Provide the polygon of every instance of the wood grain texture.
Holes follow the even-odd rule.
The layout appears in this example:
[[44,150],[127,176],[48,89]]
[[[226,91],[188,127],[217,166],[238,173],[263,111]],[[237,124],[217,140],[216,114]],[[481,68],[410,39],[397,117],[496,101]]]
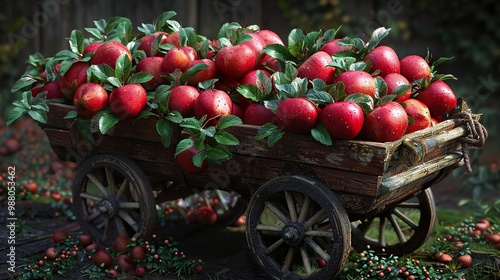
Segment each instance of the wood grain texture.
[[[410,134],[397,141],[384,143],[352,140],[334,140],[333,146],[325,146],[317,142],[309,135],[286,134],[274,147],[268,147],[265,141],[256,141],[255,136],[259,128],[255,126],[241,125],[231,127],[227,130],[240,140],[240,145],[228,147],[234,155],[232,159],[199,175],[185,175],[176,163],[174,155],[176,145],[180,138],[179,128],[174,130],[172,145],[168,149],[163,146],[156,130],[156,119],[152,118],[137,121],[134,125],[130,120],[119,122],[107,135],[95,134],[96,146],[94,147],[81,138],[74,142],[70,138],[71,121],[62,119],[73,106],[61,104],[50,104],[49,120],[43,127],[55,152],[62,158],[82,160],[92,155],[106,153],[124,155],[135,161],[156,185],[169,184],[176,192],[167,195],[174,198],[176,193],[187,191],[213,189],[233,190],[248,198],[265,182],[286,175],[301,175],[314,177],[330,188],[340,199],[350,215],[364,214],[397,202],[427,187],[442,171],[456,168],[463,158],[460,142],[460,138],[469,132],[464,126],[455,127],[456,123],[451,120],[445,121],[433,127]],[[421,145],[421,150],[407,148]],[[420,153],[418,160],[413,160]]]

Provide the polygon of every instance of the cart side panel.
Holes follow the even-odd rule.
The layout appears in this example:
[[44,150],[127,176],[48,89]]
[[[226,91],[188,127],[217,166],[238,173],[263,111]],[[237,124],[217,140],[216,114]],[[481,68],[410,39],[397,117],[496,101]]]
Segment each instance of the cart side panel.
[[98,145],[94,148],[82,138],[77,143],[73,143],[69,131],[65,130],[49,128],[43,128],[53,149],[60,158],[71,161],[80,162],[84,160],[90,155],[107,153],[108,154],[119,154],[124,155],[142,165],[146,167],[143,171],[147,174],[155,174],[174,178],[178,172],[178,167],[174,160],[174,153],[173,149],[167,149],[161,143],[157,143],[109,136],[102,136],[96,140]]
[[253,157],[263,157],[292,162],[299,163],[304,163],[342,170],[360,172],[375,175],[381,175],[387,167],[389,158],[388,155],[393,147],[392,143],[380,143],[360,141],[333,140],[333,146],[326,146],[314,141],[310,135],[294,134],[285,133],[282,138],[272,147],[268,147],[265,141],[257,141],[255,138],[259,127],[246,125],[238,125],[227,130],[239,139],[240,143],[237,147],[230,147],[232,152]]

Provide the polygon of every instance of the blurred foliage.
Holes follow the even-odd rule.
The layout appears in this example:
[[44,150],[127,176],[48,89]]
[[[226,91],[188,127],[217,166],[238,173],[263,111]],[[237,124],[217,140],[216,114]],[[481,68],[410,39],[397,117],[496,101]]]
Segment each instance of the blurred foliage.
[[19,97],[10,92],[10,89],[16,79],[18,79],[20,75],[18,69],[13,65],[12,58],[17,54],[8,39],[8,34],[15,31],[22,25],[22,21],[20,17],[11,22],[8,22],[4,10],[0,14],[0,118],[5,118],[7,117],[10,106],[14,100]]
[[453,1],[435,1],[421,0],[413,2],[411,17],[417,18],[424,13],[427,18],[432,20],[432,28],[420,28],[419,21],[411,21],[410,23],[415,35],[420,37],[427,41],[435,41],[440,42],[441,53],[447,54],[454,57],[453,68],[449,70],[458,73],[460,87],[455,87],[457,96],[462,96],[473,110],[484,114],[483,122],[492,136],[498,136],[500,127],[497,121],[500,116],[498,109],[500,104],[500,28],[500,19],[497,15],[500,11],[500,2],[492,0],[469,1],[465,0]]

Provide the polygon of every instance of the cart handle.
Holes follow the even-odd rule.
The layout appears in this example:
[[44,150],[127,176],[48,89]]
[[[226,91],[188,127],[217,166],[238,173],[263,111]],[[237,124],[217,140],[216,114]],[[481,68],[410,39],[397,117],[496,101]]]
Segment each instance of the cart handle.
[[406,139],[402,141],[400,155],[412,166],[419,163],[432,151],[445,145],[450,141],[460,138],[460,142],[462,147],[463,155],[466,166],[468,172],[471,172],[471,168],[468,153],[468,146],[479,147],[483,146],[488,136],[487,131],[483,125],[479,123],[477,114],[474,118],[470,112],[462,111],[452,115],[449,118],[455,122],[455,128],[430,138],[418,139]]

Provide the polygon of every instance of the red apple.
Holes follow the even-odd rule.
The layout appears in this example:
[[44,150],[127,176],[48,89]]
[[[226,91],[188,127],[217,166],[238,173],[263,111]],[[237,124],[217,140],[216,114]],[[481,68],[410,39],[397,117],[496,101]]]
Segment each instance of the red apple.
[[109,106],[112,112],[121,119],[131,119],[137,117],[141,112],[145,108],[147,100],[147,92],[141,85],[137,84],[128,84],[117,88],[112,91],[109,97]]
[[136,66],[136,72],[145,72],[150,74],[154,77],[141,85],[147,90],[153,90],[157,88],[161,84],[165,83],[167,81],[163,77],[166,73],[164,72],[163,63],[164,59],[161,57],[154,56],[152,57],[147,57],[139,61],[139,62]]
[[215,59],[215,62],[218,70],[223,74],[229,77],[233,78],[238,79],[242,77],[247,73],[254,69],[257,64],[258,56],[254,49],[247,44],[240,44],[234,46],[224,47],[220,49]]
[[405,110],[409,117],[411,117],[414,121],[414,123],[409,123],[405,134],[411,133],[415,131],[427,128],[431,126],[432,122],[430,112],[428,107],[422,102],[418,100],[412,98],[402,102],[405,106]]
[[108,94],[106,90],[99,84],[93,83],[86,83],[77,88],[75,93],[73,101],[74,106],[78,115],[82,117],[87,119],[91,118],[100,111],[106,108],[108,103]]
[[96,49],[94,54],[91,60],[91,64],[98,65],[102,64],[106,64],[114,69],[116,64],[117,59],[123,54],[126,54],[129,58],[132,63],[132,55],[129,49],[123,44],[119,42],[115,41],[109,41],[104,43]]
[[62,93],[67,99],[72,101],[75,92],[78,87],[83,84],[87,82],[87,71],[90,66],[87,62],[74,62],[71,66],[63,75],[60,80],[60,86]]
[[180,85],[182,86],[177,86],[170,88],[170,94],[168,104],[169,109],[178,111],[185,118],[194,116],[194,108],[196,100],[200,94],[198,90],[195,87],[187,85]]
[[140,40],[141,42],[139,46],[138,45],[138,50],[140,50],[144,51],[147,57],[158,56],[163,56],[163,53],[157,51],[157,49],[153,49],[153,44],[156,39],[158,36],[162,36],[162,38],[160,42],[160,44],[165,44],[167,40],[168,34],[169,33],[163,32],[155,32],[157,33],[147,35],[141,38]]
[[187,84],[192,86],[196,86],[201,82],[216,78],[218,73],[218,70],[216,65],[214,61],[210,59],[202,59],[200,60],[196,60],[189,62],[188,67],[187,65],[186,70],[197,64],[203,63],[207,65],[208,67],[198,72],[192,77],[187,80]]
[[329,84],[333,83],[334,79],[335,72],[335,68],[331,66],[327,66],[332,62],[331,56],[325,52],[319,51],[309,57],[303,64],[299,66],[298,71],[298,77],[306,78],[311,81],[318,78]]

